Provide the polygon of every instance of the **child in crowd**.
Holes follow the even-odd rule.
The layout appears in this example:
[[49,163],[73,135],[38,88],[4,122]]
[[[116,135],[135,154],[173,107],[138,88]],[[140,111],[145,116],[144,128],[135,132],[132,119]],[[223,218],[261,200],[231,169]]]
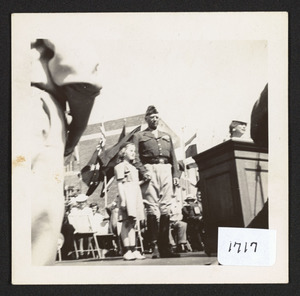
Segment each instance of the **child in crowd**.
[[118,183],[119,199],[120,204],[119,213],[119,219],[122,223],[121,232],[121,237],[124,248],[124,260],[146,259],[136,248],[136,236],[135,229],[136,223],[140,223],[140,221],[145,219],[144,214],[144,210],[141,190],[139,184],[138,171],[132,164],[135,158],[135,145],[128,142],[121,146],[118,157],[118,163],[114,169],[116,179]]
[[94,231],[97,231],[97,234],[102,235],[107,235],[108,233],[109,221],[108,223],[109,218],[104,217],[103,215],[98,212],[99,208],[97,203],[92,203],[88,206],[92,209],[92,214],[90,217],[91,224]]

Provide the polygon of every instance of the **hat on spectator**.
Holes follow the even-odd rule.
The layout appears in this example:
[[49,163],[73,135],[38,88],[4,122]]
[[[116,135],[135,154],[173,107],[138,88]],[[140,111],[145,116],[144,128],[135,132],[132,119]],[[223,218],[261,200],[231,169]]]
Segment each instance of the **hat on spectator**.
[[232,120],[232,121],[229,127],[229,131],[232,132],[233,129],[239,125],[246,125],[247,127],[247,122],[236,120]]
[[98,204],[96,203],[91,203],[89,206],[90,208],[97,207],[98,210]]
[[85,194],[79,194],[76,198],[76,202],[79,202],[77,203],[82,202],[83,202],[87,201],[87,197],[88,198]]
[[191,194],[187,194],[186,199],[185,197],[185,201],[192,200],[196,200],[196,197]]

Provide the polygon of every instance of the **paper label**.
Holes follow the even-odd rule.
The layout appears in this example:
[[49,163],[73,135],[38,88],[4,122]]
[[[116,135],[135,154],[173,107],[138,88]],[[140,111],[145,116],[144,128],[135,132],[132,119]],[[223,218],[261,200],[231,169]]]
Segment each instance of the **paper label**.
[[220,264],[225,265],[254,266],[270,266],[274,264],[276,259],[276,230],[258,229],[234,228],[218,227],[218,260]]

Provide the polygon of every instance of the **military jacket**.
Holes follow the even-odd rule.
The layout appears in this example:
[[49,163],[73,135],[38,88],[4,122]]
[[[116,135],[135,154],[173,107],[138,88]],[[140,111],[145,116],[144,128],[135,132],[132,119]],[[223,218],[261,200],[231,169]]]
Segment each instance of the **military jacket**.
[[142,175],[147,171],[143,164],[149,163],[149,159],[154,158],[162,157],[168,160],[168,161],[172,166],[172,173],[173,177],[180,177],[179,169],[176,157],[174,150],[173,143],[170,135],[164,132],[158,131],[158,135],[157,139],[150,129],[145,130],[134,134],[132,142],[136,145],[136,155],[135,164],[134,164],[139,171]]

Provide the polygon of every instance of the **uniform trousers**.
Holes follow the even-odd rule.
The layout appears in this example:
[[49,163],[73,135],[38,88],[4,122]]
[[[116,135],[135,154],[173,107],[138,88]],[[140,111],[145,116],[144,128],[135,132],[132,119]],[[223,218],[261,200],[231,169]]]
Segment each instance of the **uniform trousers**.
[[172,177],[171,164],[145,164],[147,171],[151,174],[152,178],[149,182],[145,182],[142,186],[142,190],[145,207],[147,215],[155,215],[158,219],[162,215],[169,215],[169,208],[173,192],[172,185]]
[[152,244],[158,243],[158,247],[161,254],[167,251],[169,244],[169,210],[171,202],[172,194],[172,173],[170,164],[146,164],[145,166],[147,170],[151,175],[151,181],[143,183],[142,190],[143,196],[147,218],[147,225],[149,233],[150,240]]

